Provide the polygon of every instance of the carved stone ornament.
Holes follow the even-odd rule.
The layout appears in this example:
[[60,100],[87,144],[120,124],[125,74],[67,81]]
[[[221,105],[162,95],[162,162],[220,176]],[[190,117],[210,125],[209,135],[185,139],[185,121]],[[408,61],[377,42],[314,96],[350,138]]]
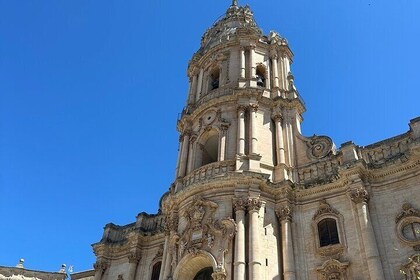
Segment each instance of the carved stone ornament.
[[226,280],[226,277],[227,275],[225,271],[218,271],[213,273],[212,272],[212,276],[211,274],[213,280]]
[[342,244],[333,244],[335,245],[330,245],[317,248],[317,253],[322,256],[324,257],[335,258],[339,258],[343,255],[345,248]]
[[117,276],[117,280],[123,280],[124,279],[122,274],[120,274]]
[[248,211],[254,211],[252,210],[259,211],[262,206],[262,201],[258,198],[249,198],[248,201],[247,205],[248,207]]
[[285,205],[278,207],[276,210],[276,214],[281,222],[285,220],[290,221],[292,220],[292,213],[293,215],[292,209],[290,205]]
[[95,262],[93,266],[94,266],[95,271],[100,271],[98,270],[105,271],[108,267],[108,262],[107,262],[103,260],[99,260]]
[[395,220],[396,222],[397,223],[404,218],[413,217],[419,217],[420,219],[420,211],[412,207],[412,205],[408,203],[404,203],[402,207],[402,211],[397,215]]
[[129,263],[138,263],[140,261],[141,257],[140,253],[138,252],[131,252],[128,256]]
[[395,220],[396,224],[397,237],[398,237],[400,241],[406,245],[411,246],[416,251],[420,251],[420,211],[416,210],[410,203],[404,203],[402,207],[402,211],[397,215]]
[[349,190],[348,194],[352,201],[357,204],[363,202],[368,202],[370,197],[367,191],[364,187],[359,187],[361,188],[356,188]]
[[400,272],[403,277],[402,279],[409,280],[416,280],[420,279],[420,255],[418,254],[410,257],[408,262],[400,267]]
[[195,198],[192,203],[187,209],[184,214],[187,221],[187,225],[178,242],[178,259],[181,259],[186,253],[195,254],[202,250],[212,251],[218,263],[224,266],[224,253],[226,248],[229,248],[229,244],[233,238],[236,232],[236,224],[233,219],[229,218],[214,220],[214,215],[218,205],[214,202],[200,198]]
[[178,216],[176,212],[172,212],[166,216],[165,219],[165,231],[167,235],[171,232],[176,232],[178,228]]
[[325,136],[319,136],[313,135],[307,142],[308,149],[307,152],[309,158],[316,159],[320,159],[325,157],[331,153],[335,153],[335,148],[333,143],[331,139],[329,137]]
[[247,198],[233,198],[233,207],[235,211],[241,211],[239,210],[246,211],[248,200]]
[[315,220],[320,216],[326,214],[339,215],[339,212],[330,206],[326,201],[327,200],[322,200],[318,209],[315,213],[313,217],[313,220]]
[[319,275],[319,279],[322,280],[345,280],[347,279],[346,272],[348,266],[348,262],[342,263],[339,261],[335,259],[331,259],[324,262],[322,266],[317,268],[317,271]]

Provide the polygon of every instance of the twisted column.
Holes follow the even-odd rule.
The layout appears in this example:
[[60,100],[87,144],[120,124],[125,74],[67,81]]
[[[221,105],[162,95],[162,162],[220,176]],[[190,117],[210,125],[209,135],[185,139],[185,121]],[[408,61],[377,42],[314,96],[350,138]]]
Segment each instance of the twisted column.
[[377,245],[375,236],[371,222],[371,219],[368,208],[369,195],[367,191],[364,187],[359,187],[361,188],[356,188],[349,191],[348,194],[350,198],[356,206],[361,232],[364,248],[367,260],[368,269],[370,277],[370,279],[374,280],[381,279],[385,279]]
[[258,217],[259,215],[259,211],[262,205],[262,201],[256,197],[248,199],[249,223],[249,244],[250,242],[249,251],[249,279],[262,279],[260,271],[261,266],[260,255],[260,244],[259,235],[260,233]]
[[281,232],[283,255],[283,262],[284,280],[296,280],[296,274],[294,257],[293,246],[293,239],[291,226],[292,220],[292,210],[290,205],[285,205],[275,210],[281,224]]

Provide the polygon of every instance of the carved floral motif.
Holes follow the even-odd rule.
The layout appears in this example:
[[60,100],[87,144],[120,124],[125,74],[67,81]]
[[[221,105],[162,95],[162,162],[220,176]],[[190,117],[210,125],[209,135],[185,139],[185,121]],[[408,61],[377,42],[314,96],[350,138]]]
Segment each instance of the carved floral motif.
[[247,203],[248,211],[259,211],[259,210],[262,206],[262,201],[258,198],[249,198]]
[[105,271],[108,267],[109,263],[103,260],[99,260],[95,262],[93,266],[94,266],[95,271],[99,271],[100,270]]
[[132,252],[128,255],[128,259],[130,263],[138,263],[140,261],[141,257],[141,256],[139,252]]
[[240,211],[238,210],[246,211],[247,205],[248,200],[245,198],[233,198],[233,207],[235,211]]

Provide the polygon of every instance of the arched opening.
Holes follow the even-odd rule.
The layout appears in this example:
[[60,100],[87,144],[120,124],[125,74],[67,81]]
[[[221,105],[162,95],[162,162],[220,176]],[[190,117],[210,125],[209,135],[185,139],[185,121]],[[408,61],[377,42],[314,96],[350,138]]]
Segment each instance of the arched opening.
[[218,154],[219,138],[217,134],[209,137],[203,145],[202,148],[202,166],[210,163],[215,162],[218,160]]
[[256,68],[256,72],[257,86],[261,87],[265,87],[266,85],[266,70],[264,66],[260,64]]
[[199,250],[198,254],[188,254],[181,259],[178,264],[173,274],[173,280],[203,280],[212,279],[211,275],[216,267],[217,267],[217,263],[213,255],[208,252]]
[[212,90],[219,88],[219,83],[220,69],[216,67],[215,68],[214,67],[210,73],[209,82],[209,89]]
[[155,263],[152,269],[152,273],[151,280],[159,280],[161,268],[161,264],[162,264],[161,262],[157,262],[156,265]]
[[322,247],[330,245],[339,244],[339,237],[336,220],[331,218],[327,218],[322,220],[318,223],[318,230],[320,245],[320,247]]
[[193,280],[212,280],[212,276],[211,276],[213,272],[213,268],[211,267],[207,267],[199,271],[196,275]]

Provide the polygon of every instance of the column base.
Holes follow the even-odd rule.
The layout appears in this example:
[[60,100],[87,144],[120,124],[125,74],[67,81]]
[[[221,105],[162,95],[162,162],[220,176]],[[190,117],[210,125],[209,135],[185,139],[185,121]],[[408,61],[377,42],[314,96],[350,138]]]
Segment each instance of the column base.
[[288,175],[287,166],[284,164],[280,164],[276,166],[275,165],[273,174],[274,180],[272,181],[276,182],[280,182],[283,181],[288,180],[289,176]]

